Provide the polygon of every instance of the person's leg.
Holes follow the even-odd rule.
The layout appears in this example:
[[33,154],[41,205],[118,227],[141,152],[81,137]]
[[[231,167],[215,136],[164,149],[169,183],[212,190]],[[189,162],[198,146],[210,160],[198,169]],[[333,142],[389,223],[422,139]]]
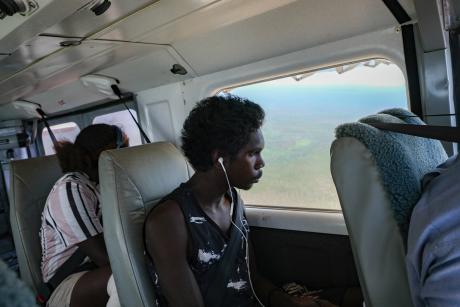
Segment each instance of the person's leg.
[[52,293],[51,297],[48,300],[46,306],[49,307],[70,307],[71,296],[73,289],[78,281],[87,271],[75,273],[70,275],[63,280]]
[[76,283],[71,295],[71,300],[70,307],[86,307],[90,306],[99,307],[105,307],[109,297],[107,293],[107,287],[108,281],[111,275],[111,270],[109,266],[105,266],[88,272],[83,275]]

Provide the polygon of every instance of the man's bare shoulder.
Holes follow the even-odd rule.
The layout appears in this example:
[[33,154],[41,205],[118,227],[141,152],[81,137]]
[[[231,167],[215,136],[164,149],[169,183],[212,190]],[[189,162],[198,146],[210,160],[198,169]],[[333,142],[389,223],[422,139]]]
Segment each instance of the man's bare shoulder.
[[149,215],[148,220],[152,219],[155,220],[166,218],[172,218],[181,217],[182,213],[178,203],[176,201],[172,200],[167,200],[159,204],[154,208],[152,210],[150,214]]
[[145,225],[146,234],[158,231],[169,231],[180,230],[185,228],[183,214],[177,202],[173,200],[168,200],[156,206],[152,211],[151,211],[146,220]]

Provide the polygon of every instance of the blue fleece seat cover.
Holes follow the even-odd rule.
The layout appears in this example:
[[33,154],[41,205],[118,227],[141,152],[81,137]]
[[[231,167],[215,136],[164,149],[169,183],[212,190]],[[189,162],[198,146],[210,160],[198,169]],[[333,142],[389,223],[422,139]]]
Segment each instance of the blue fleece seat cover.
[[352,137],[357,139],[366,146],[373,156],[382,179],[383,186],[390,200],[392,210],[404,242],[406,244],[411,213],[421,194],[421,180],[425,174],[447,159],[447,155],[439,141],[380,130],[367,124],[375,122],[387,123],[414,124],[420,125],[425,124],[417,117],[406,117],[415,115],[405,109],[387,109],[375,115],[363,118],[355,123],[349,123],[341,125],[336,128],[336,138],[347,137]]

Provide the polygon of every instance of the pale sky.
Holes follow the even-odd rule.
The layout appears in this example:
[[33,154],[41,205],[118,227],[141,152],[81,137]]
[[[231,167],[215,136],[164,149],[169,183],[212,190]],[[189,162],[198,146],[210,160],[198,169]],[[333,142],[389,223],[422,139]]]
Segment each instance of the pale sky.
[[284,78],[267,82],[263,85],[290,85],[319,86],[356,86],[389,87],[398,87],[405,86],[405,80],[402,72],[399,67],[393,64],[388,65],[384,64],[381,64],[373,68],[360,65],[351,70],[341,74],[337,73],[335,69],[330,69],[319,71],[308,77],[300,81],[296,81],[291,77]]

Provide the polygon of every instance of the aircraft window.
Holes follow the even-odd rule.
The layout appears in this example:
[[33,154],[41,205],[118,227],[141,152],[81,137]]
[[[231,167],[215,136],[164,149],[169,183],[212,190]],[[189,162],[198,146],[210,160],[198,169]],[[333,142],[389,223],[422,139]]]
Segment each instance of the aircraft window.
[[[74,122],[69,122],[51,126],[50,127],[54,134],[57,140],[59,141],[68,140],[66,141],[74,142],[80,130],[79,126]],[[50,137],[48,131],[45,127],[42,131],[42,141],[45,152],[45,155],[50,155],[55,154],[54,146]]]
[[[133,146],[142,144],[141,136],[139,130],[137,126],[131,117],[131,116],[127,110],[119,111],[98,116],[93,119],[93,124],[102,123],[119,126],[129,137],[129,142],[130,146]],[[131,112],[137,121],[137,111],[130,109]]]
[[408,108],[404,75],[397,66],[385,60],[372,60],[364,62],[341,66],[230,89],[222,91],[244,97],[260,104],[266,112],[266,120],[262,129],[265,139],[265,148],[262,154],[265,160],[264,176],[250,191],[240,191],[247,204],[254,205],[332,210],[340,210],[340,206],[330,173],[330,146],[334,138],[334,128],[342,123],[355,121],[364,116],[392,107]]

